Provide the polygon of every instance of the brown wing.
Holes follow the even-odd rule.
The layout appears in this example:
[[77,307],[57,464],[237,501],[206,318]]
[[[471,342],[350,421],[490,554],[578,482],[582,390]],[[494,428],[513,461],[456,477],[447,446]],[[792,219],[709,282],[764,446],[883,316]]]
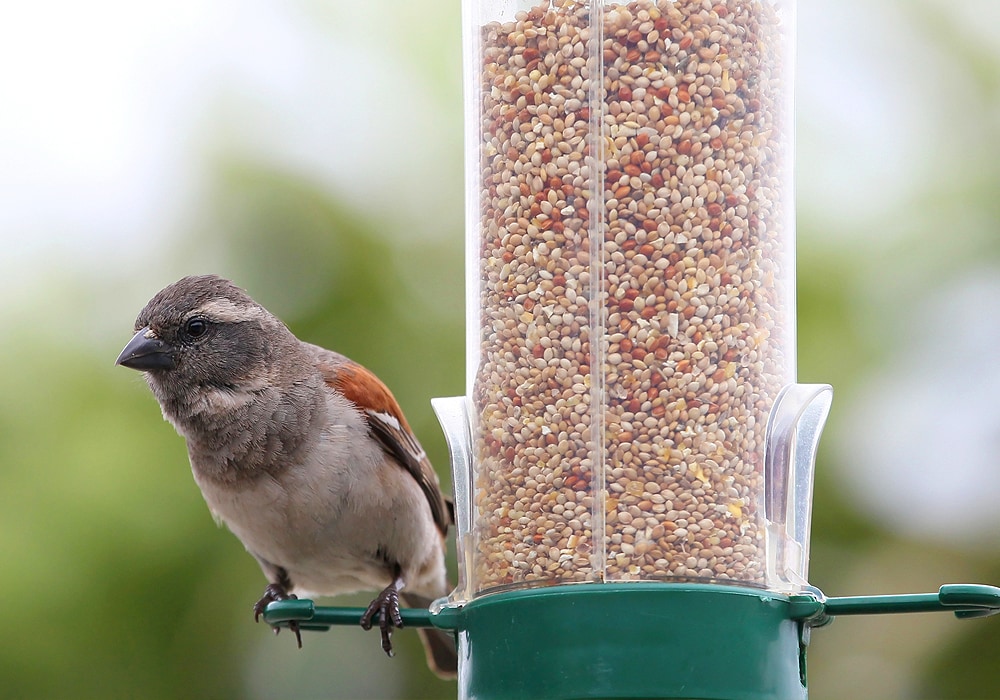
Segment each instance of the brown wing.
[[385,451],[414,477],[428,501],[434,520],[442,534],[446,534],[448,526],[453,520],[452,511],[441,492],[437,476],[423,449],[413,434],[397,402],[387,387],[368,369],[334,353],[330,353],[332,362],[321,361],[321,367],[327,384],[343,394],[363,411],[373,435],[379,442]]

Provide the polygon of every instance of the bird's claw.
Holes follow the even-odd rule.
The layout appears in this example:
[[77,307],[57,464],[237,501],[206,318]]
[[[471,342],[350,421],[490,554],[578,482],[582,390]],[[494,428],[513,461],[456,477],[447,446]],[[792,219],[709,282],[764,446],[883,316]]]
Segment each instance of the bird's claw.
[[374,617],[378,613],[382,649],[388,656],[393,657],[391,638],[393,628],[403,628],[403,622],[399,606],[397,586],[395,582],[385,588],[370,604],[361,618],[360,622],[363,629],[370,630],[373,624]]
[[[255,622],[259,622],[260,617],[271,602],[275,602],[292,599],[297,599],[296,595],[288,593],[282,585],[274,583],[271,583],[266,587],[263,596],[253,605],[254,618]],[[288,622],[288,627],[295,635],[298,648],[302,648],[301,631],[297,621],[292,620]],[[276,635],[279,633],[281,628],[277,626],[272,626]]]

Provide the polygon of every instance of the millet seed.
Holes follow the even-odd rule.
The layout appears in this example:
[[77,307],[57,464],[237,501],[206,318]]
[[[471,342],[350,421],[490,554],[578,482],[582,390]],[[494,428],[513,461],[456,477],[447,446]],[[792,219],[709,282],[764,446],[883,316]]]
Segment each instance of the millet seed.
[[591,25],[588,4],[557,0],[518,14],[514,21],[488,24],[481,31],[479,210],[480,360],[473,389],[476,451],[474,577],[477,592],[515,584],[599,580],[709,580],[764,585],[763,441],[768,412],[781,387],[794,380],[789,213],[786,164],[789,133],[781,50],[786,21],[769,0],[645,0],[604,6],[602,22]]

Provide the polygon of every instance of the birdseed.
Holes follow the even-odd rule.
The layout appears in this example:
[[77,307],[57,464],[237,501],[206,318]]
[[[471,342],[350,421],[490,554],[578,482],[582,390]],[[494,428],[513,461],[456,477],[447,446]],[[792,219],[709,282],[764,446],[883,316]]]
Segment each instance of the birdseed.
[[482,27],[480,47],[479,258],[480,349],[472,390],[476,458],[473,584],[477,593],[506,586],[593,580],[694,580],[764,585],[763,442],[768,412],[781,387],[794,381],[791,203],[786,185],[791,134],[781,51],[786,22],[770,0],[648,0],[603,6],[599,22],[590,22],[590,4],[557,0]]

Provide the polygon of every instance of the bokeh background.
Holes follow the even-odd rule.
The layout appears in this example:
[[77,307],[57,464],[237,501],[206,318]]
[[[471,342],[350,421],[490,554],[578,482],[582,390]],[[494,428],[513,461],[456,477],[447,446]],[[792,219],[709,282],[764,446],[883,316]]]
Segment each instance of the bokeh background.
[[[349,628],[307,637],[302,652],[249,619],[264,579],[234,538],[214,525],[191,478],[183,443],[163,421],[139,374],[112,366],[138,311],[155,291],[184,274],[214,271],[232,277],[303,336],[364,361],[391,385],[447,482],[445,447],[427,400],[463,392],[464,331],[461,30],[460,1],[181,0],[169,3],[35,1],[0,6],[0,579],[4,586],[0,667],[1,698],[450,698],[456,691],[427,673],[414,633],[399,632],[397,658],[385,659],[374,636]],[[836,396],[818,464],[811,580],[830,595],[928,592],[947,582],[1000,583],[1000,11],[995,0],[799,0],[798,199],[799,379],[834,384]],[[939,614],[843,619],[815,633],[810,653],[811,698],[1000,698],[1000,619],[961,621]]]

